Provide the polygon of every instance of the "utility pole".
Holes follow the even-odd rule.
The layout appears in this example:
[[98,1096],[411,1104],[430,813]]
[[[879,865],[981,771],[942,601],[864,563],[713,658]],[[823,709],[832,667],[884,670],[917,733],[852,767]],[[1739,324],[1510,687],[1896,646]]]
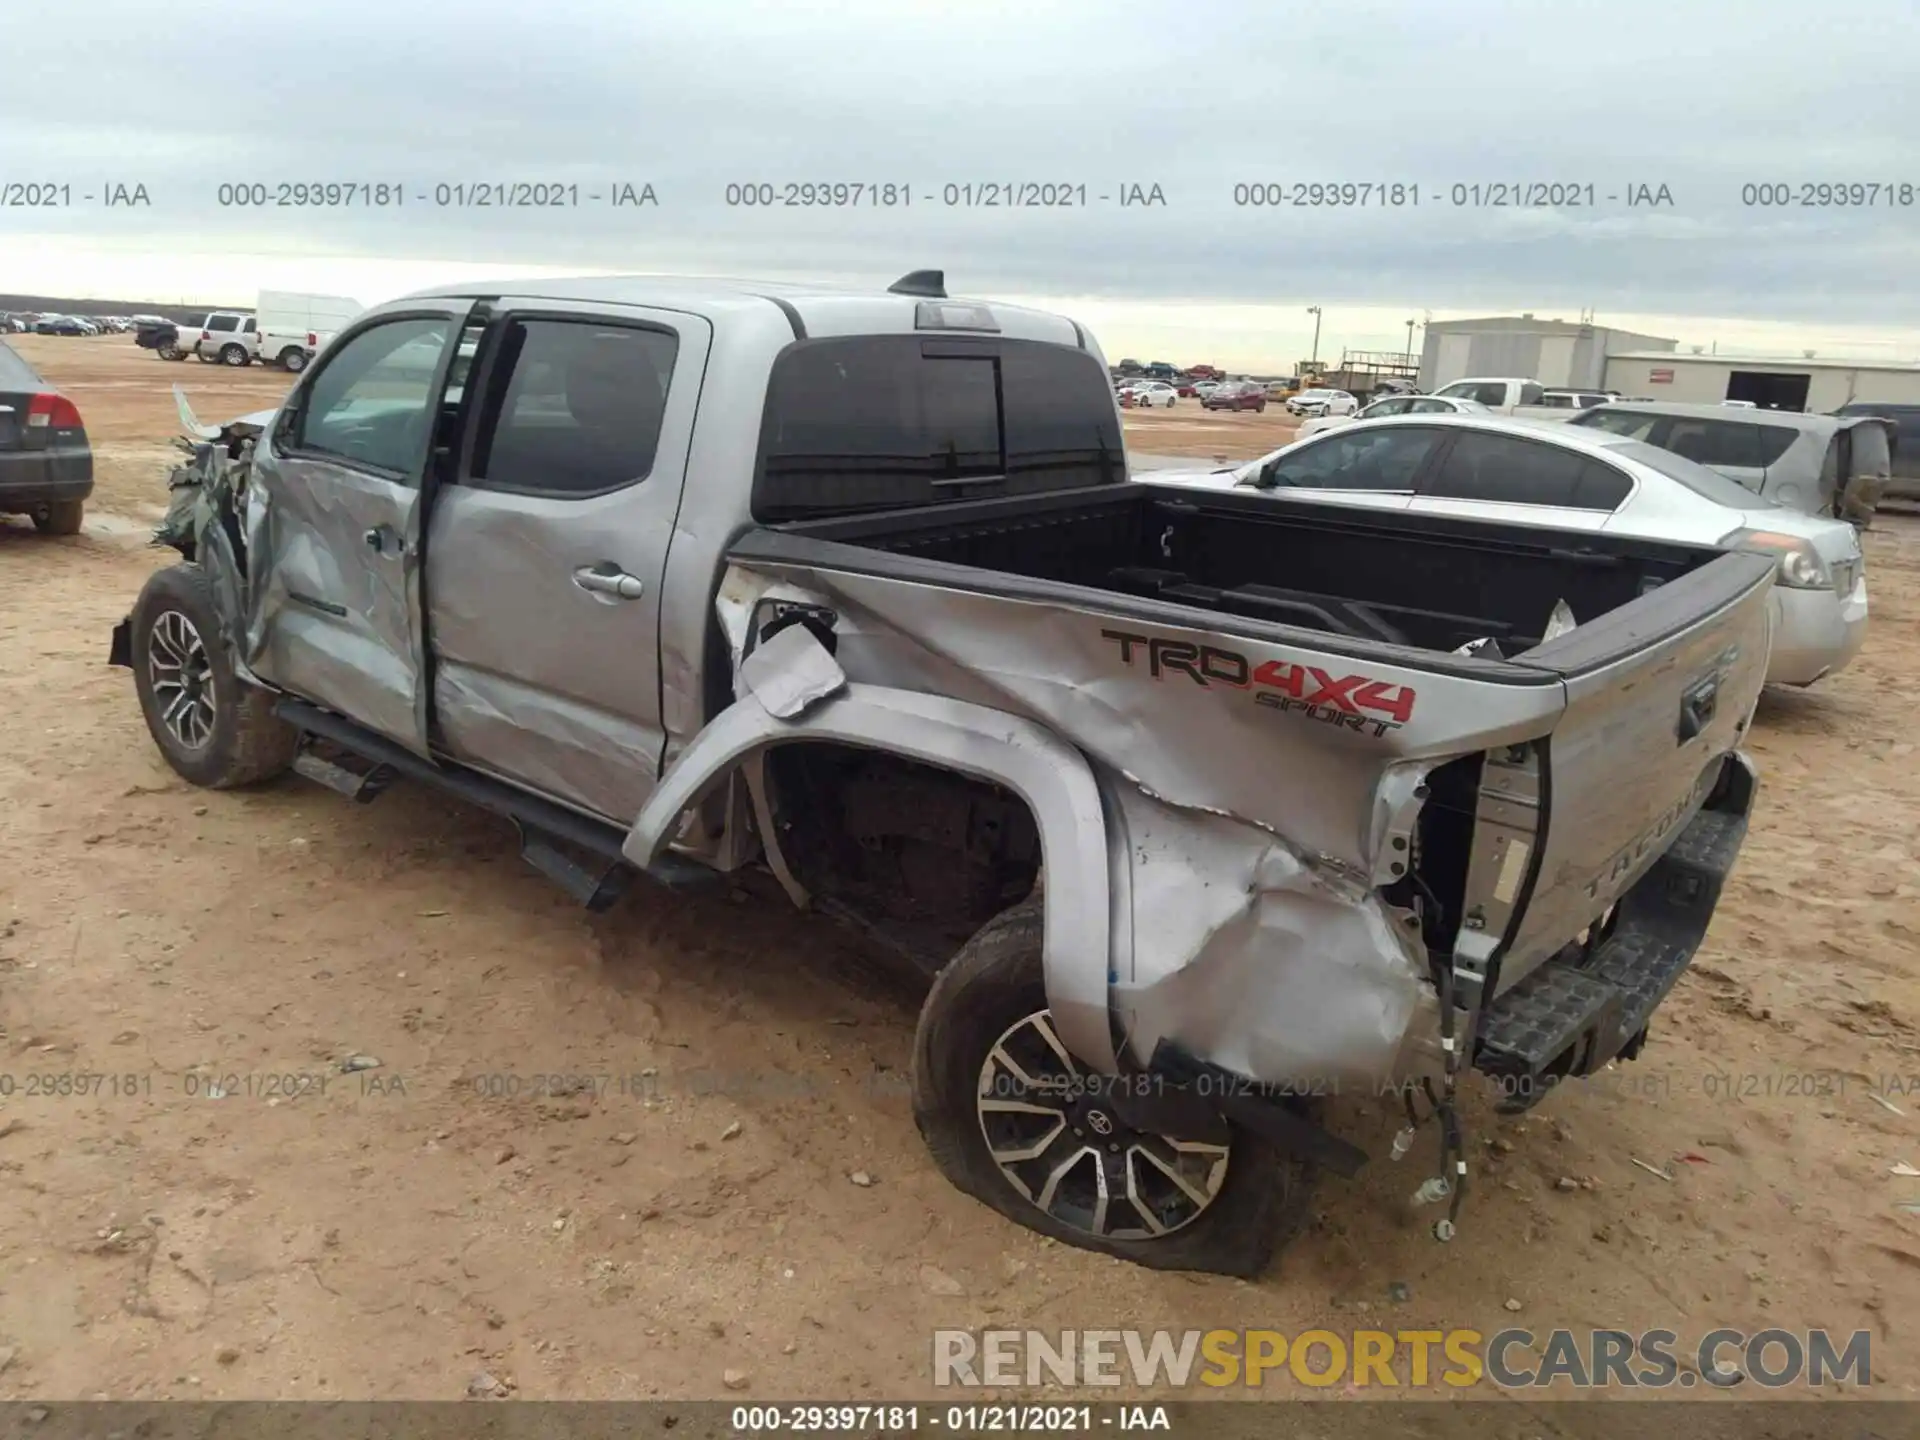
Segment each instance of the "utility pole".
[[1317,368],[1318,348],[1320,337],[1322,311],[1320,306],[1307,307],[1307,312],[1315,317],[1315,325],[1310,364]]
[[1415,326],[1417,322],[1412,317],[1405,322],[1408,331],[1406,354],[1407,364],[1412,365],[1414,351],[1413,347]]

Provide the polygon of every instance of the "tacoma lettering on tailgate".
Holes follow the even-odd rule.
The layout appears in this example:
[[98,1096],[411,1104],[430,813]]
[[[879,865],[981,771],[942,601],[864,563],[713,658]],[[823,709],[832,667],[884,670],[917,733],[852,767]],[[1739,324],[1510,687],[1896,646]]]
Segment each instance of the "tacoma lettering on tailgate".
[[1183,675],[1204,689],[1219,686],[1254,692],[1255,703],[1286,713],[1297,712],[1321,722],[1378,736],[1407,723],[1413,712],[1417,692],[1409,685],[1379,681],[1363,674],[1338,676],[1316,666],[1272,660],[1258,663],[1230,648],[1103,629],[1101,636],[1118,644],[1122,661],[1131,667],[1143,657],[1150,676],[1161,681],[1169,674]]

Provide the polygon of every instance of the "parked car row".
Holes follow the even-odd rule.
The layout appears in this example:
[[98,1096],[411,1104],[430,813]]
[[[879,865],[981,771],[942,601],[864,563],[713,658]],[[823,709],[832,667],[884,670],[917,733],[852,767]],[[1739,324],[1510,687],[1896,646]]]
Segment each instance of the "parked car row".
[[84,336],[125,332],[133,327],[132,317],[79,316],[44,312],[0,312],[0,333],[32,333],[52,335]]
[[162,360],[183,361],[191,355],[203,362],[240,367],[260,362],[299,374],[363,307],[354,299],[294,292],[261,291],[257,312],[214,311],[182,323],[152,317],[136,331],[136,344],[154,351]]

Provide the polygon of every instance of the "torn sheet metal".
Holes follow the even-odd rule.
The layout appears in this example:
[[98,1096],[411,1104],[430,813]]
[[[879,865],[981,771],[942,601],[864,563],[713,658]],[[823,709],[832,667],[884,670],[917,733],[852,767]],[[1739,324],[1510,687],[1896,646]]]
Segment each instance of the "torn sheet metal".
[[1557,601],[1551,613],[1540,643],[1545,644],[1577,628],[1577,621],[1569,605],[1564,598]]
[[[1234,686],[1217,694],[1179,674],[1154,681],[1089,636],[1114,627],[1114,619],[831,572],[789,577],[736,567],[721,588],[721,620],[737,653],[757,604],[770,596],[834,609],[837,666],[855,682],[884,684],[1035,720],[1092,759],[1103,794],[1110,946],[1105,984],[1127,1043],[1141,1060],[1160,1039],[1173,1039],[1197,1057],[1276,1084],[1383,1084],[1411,1073],[1438,1073],[1433,994],[1418,931],[1376,893],[1407,863],[1426,774],[1461,743],[1450,716],[1448,750],[1432,757],[1411,753],[1407,735],[1364,735],[1253,704]],[[1046,881],[1050,902],[1073,889],[1049,855]],[[1517,691],[1530,703],[1552,705],[1557,690]],[[1476,718],[1500,733],[1482,698]],[[1509,722],[1544,727],[1544,717]]]
[[794,719],[845,687],[848,679],[834,658],[804,624],[790,624],[760,642],[739,666],[739,683],[752,692],[769,713],[780,719]]
[[1131,952],[1119,960],[1111,1001],[1127,1047],[1143,1065],[1163,1039],[1229,1071],[1310,1095],[1376,1087],[1439,1071],[1440,1051],[1426,1039],[1434,1033],[1437,1007],[1420,941],[1368,887],[1328,877],[1276,839],[1226,817],[1178,810],[1125,785],[1109,788],[1110,824],[1123,834],[1129,870]]

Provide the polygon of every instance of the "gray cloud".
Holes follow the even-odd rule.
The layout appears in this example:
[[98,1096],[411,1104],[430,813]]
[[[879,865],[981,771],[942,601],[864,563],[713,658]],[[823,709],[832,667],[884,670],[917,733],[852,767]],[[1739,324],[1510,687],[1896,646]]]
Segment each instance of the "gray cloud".
[[[0,91],[0,180],[142,181],[155,201],[150,211],[0,211],[0,233],[143,238],[154,250],[307,246],[320,253],[534,264],[885,276],[939,264],[971,291],[1230,301],[1288,299],[1460,309],[1584,307],[1841,323],[1914,323],[1907,289],[1920,251],[1920,102],[1903,58],[1920,53],[1920,9],[1907,0],[1864,0],[1832,13],[1783,0],[1696,3],[1347,0],[1334,8],[1232,2],[1185,10],[1068,0],[947,4],[852,0],[829,6],[678,0],[406,5],[359,0],[293,8],[214,0],[187,9],[124,0],[68,0],[65,29],[87,37],[83,78],[12,81]],[[434,185],[515,180],[655,187],[657,209],[476,210],[435,205]],[[408,197],[396,211],[220,209],[223,182],[399,181]],[[729,208],[724,187],[751,181],[907,183],[914,198],[904,209]],[[1235,206],[1236,182],[1346,181],[1413,185],[1419,204],[1354,209]],[[1806,180],[1907,186],[1908,203],[1849,209],[1742,205],[1742,185]],[[1087,186],[1086,208],[982,210],[942,203],[944,187],[1006,180]],[[1455,205],[1453,187],[1534,181],[1594,188],[1593,207],[1547,211]],[[1127,183],[1161,186],[1164,209],[1099,203]],[[1605,197],[1665,184],[1672,206],[1639,209]]]

